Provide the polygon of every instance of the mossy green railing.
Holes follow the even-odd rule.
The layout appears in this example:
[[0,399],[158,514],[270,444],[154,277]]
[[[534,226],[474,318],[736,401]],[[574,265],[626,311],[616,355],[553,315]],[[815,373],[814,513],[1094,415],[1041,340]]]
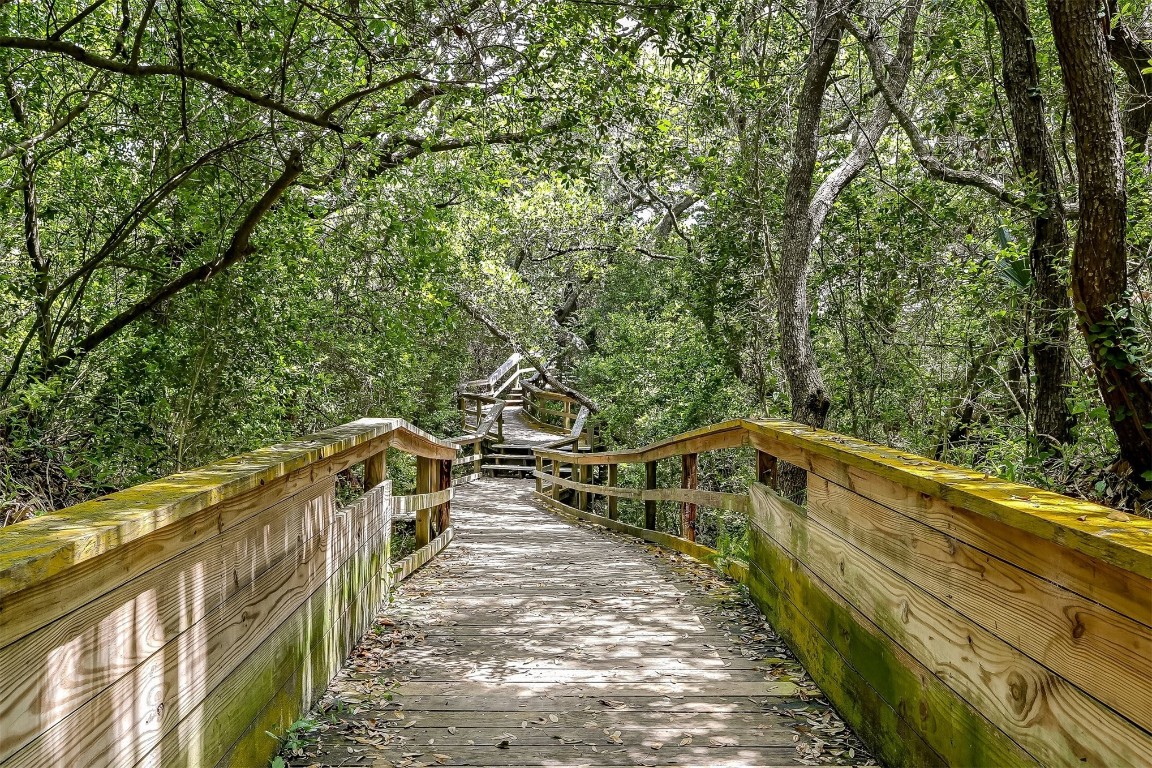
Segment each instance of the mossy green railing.
[[[724,564],[728,572],[747,586],[753,598],[829,698],[882,759],[891,765],[1014,766],[1148,766],[1152,749],[1152,520],[1118,514],[1106,508],[795,423],[736,420],[691,432],[640,449],[597,453],[536,450],[537,499],[553,509],[708,560],[717,552],[694,541],[698,510],[718,507],[747,515],[750,547],[748,562]],[[746,495],[699,489],[698,454],[743,446],[755,449],[755,477]],[[781,462],[806,471],[806,504],[793,504],[773,490]],[[630,525],[619,520],[618,498],[644,502],[644,525]],[[645,487],[619,488],[619,465],[644,464]],[[680,462],[681,487],[657,488],[659,461]],[[659,502],[679,504],[679,526],[655,531]]]
[[[165,478],[2,529],[0,541],[0,766],[244,766],[263,766],[279,746],[272,736],[309,710],[388,594],[390,516],[403,510],[415,511],[419,552],[399,566],[403,576],[451,538],[452,463],[458,448],[397,419],[363,419],[322,433]],[[385,459],[389,447],[417,457],[416,494],[393,497]],[[345,506],[336,503],[336,475],[362,464],[365,493]]]

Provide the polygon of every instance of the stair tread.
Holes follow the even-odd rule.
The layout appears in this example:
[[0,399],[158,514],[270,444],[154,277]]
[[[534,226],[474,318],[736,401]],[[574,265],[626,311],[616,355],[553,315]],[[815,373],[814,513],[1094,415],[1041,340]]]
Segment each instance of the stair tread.
[[[481,467],[482,470],[504,471],[525,473],[526,472],[531,472],[535,470],[535,466],[500,464],[486,464]],[[570,469],[565,467],[560,470],[560,475],[570,474]]]

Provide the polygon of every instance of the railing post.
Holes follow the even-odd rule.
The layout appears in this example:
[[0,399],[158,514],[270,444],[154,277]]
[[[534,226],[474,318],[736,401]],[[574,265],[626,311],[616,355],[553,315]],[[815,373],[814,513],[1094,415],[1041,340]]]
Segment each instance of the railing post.
[[497,422],[497,435],[499,442],[503,443],[504,439],[504,419],[503,410],[500,411]]
[[771,454],[757,450],[757,476],[758,482],[765,484],[775,490],[778,490],[778,476],[779,474],[777,458]]
[[461,428],[464,432],[468,430],[468,423],[467,400],[462,394],[459,398],[459,403],[458,408],[460,412],[461,422]]
[[550,489],[551,498],[554,500],[558,500],[559,491],[560,485],[555,481],[559,479],[559,463],[557,459],[551,459],[551,472],[553,481],[552,481]]
[[[434,477],[436,473],[433,459],[420,456],[417,460],[416,494],[426,494],[433,491]],[[431,542],[431,508],[416,509],[416,547],[420,548]]]
[[[577,491],[576,506],[578,509],[587,510],[589,506],[589,494],[582,489]],[[585,483],[585,472],[586,466],[573,463],[573,476],[579,483]]]
[[[450,458],[439,461],[439,490],[451,489],[453,486],[453,462]],[[451,526],[451,499],[441,504],[438,510],[438,524],[439,532],[441,533]]]
[[[697,503],[684,501],[681,506],[681,536],[695,543],[696,535]],[[695,490],[698,486],[698,453],[691,453],[682,455],[682,488],[688,490]]]
[[386,448],[377,453],[365,460],[365,485],[367,490],[371,490],[388,478],[387,461]]
[[[645,500],[645,528],[652,530],[656,530],[656,520],[657,502],[654,500]],[[645,486],[646,490],[655,490],[657,486],[657,461],[650,461],[645,463],[646,469],[646,482]]]
[[[618,497],[611,494],[608,498],[608,518],[614,520],[618,519]],[[617,477],[618,465],[613,463],[608,465],[608,475],[607,484],[609,488],[613,488],[617,487]]]
[[536,454],[535,461],[535,468],[536,472],[535,483],[535,488],[537,493],[541,493],[543,488],[543,481],[541,475],[543,472],[543,458]]

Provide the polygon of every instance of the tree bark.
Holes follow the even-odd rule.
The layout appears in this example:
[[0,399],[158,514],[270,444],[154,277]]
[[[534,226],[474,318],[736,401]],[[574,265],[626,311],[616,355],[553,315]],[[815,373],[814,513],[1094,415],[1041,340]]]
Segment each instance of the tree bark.
[[1071,267],[1074,308],[1096,370],[1098,385],[1124,459],[1129,463],[1138,482],[1152,483],[1152,371],[1146,370],[1140,334],[1131,319],[1127,280],[1126,259],[1127,194],[1124,144],[1116,88],[1108,50],[1106,21],[1099,18],[1097,0],[1047,0],[1075,135],[1076,159],[1079,178],[1080,219]]
[[1071,359],[1069,349],[1071,307],[1065,273],[1069,254],[1069,240],[1066,214],[1059,189],[1060,179],[1052,140],[1047,126],[1040,86],[1040,75],[1026,0],[985,0],[996,22],[1001,40],[1003,81],[1019,155],[1018,174],[1032,185],[1034,205],[1033,236],[1029,251],[1033,308],[1031,349],[1036,379],[1032,426],[1038,445],[1057,450],[1070,441],[1073,418],[1067,401],[1066,388],[1071,375]]
[[1109,2],[1110,32],[1106,37],[1110,53],[1125,75],[1127,85],[1122,123],[1125,138],[1129,149],[1134,152],[1147,152],[1150,129],[1152,125],[1152,70],[1152,46],[1143,41],[1152,33],[1145,24],[1138,24],[1135,30],[1122,20],[1115,19],[1119,14],[1116,0]]
[[792,136],[791,162],[785,190],[777,282],[778,297],[777,314],[780,336],[781,360],[790,393],[792,419],[815,427],[823,427],[831,404],[815,355],[809,329],[808,270],[815,233],[810,209],[820,133],[819,129],[830,73],[839,52],[844,30],[838,15],[840,8],[831,8],[825,0],[816,2],[811,48],[805,68],[805,75],[796,103],[796,121]]

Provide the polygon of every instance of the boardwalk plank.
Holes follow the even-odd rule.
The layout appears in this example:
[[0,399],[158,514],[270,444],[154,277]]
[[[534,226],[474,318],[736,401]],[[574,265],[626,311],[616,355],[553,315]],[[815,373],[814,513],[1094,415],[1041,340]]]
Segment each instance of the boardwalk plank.
[[756,768],[819,763],[866,764],[869,756],[826,704],[759,614],[728,584],[701,565],[587,526],[574,526],[530,502],[531,482],[501,478],[459,488],[453,508],[457,538],[444,553],[405,583],[316,710],[316,744],[288,761],[298,766],[585,766],[714,766],[718,768]]

